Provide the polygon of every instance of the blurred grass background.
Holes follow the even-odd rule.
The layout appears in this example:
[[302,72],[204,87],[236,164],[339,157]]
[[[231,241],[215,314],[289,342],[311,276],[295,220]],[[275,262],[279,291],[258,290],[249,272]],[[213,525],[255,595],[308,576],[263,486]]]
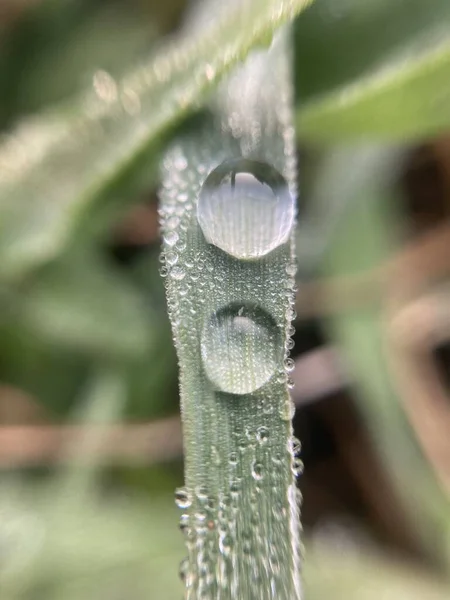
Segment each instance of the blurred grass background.
[[[296,89],[299,119],[300,194],[298,243],[299,279],[295,357],[295,432],[303,442],[304,475],[300,480],[307,551],[305,570],[306,599],[448,598],[450,553],[450,428],[449,405],[450,368],[448,303],[450,187],[450,108],[445,105],[448,84],[441,72],[426,109],[422,81],[411,93],[409,76],[448,23],[450,9],[437,0],[427,4],[370,0],[363,10],[354,2],[319,0],[296,23]],[[172,490],[182,483],[182,442],[178,406],[177,368],[166,311],[158,258],[157,179],[152,165],[137,172],[135,185],[108,204],[89,206],[75,235],[47,260],[18,277],[0,277],[0,583],[4,600],[181,598],[182,590],[176,568],[184,553]],[[201,13],[185,0],[65,0],[4,0],[0,8],[0,126],[3,145],[8,143],[33,114],[38,124],[55,111],[70,117],[83,90],[121,78],[169,39],[175,39],[184,23]],[[402,94],[386,85],[371,95],[371,86],[387,68],[409,75]],[[362,99],[346,105],[341,92],[362,81]],[[10,235],[27,237],[26,205],[20,227]],[[372,140],[378,129],[390,140]],[[0,198],[5,216],[10,196]]]

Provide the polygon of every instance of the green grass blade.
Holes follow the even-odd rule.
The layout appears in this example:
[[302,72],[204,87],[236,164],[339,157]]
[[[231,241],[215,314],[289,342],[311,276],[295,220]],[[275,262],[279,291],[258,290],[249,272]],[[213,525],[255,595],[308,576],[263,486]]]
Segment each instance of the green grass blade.
[[[269,50],[253,54],[245,66],[229,79],[214,101],[214,119],[194,128],[171,147],[164,160],[162,199],[162,213],[168,305],[180,364],[180,381],[184,429],[186,489],[179,491],[181,503],[186,509],[182,517],[189,554],[185,576],[186,598],[230,598],[292,600],[300,596],[299,562],[300,558],[298,498],[294,474],[299,465],[294,455],[291,423],[292,407],[287,388],[286,358],[289,339],[294,286],[293,237],[269,253],[254,260],[240,260],[207,243],[196,217],[198,194],[206,176],[223,161],[242,157],[267,163],[283,173],[294,195],[296,173],[288,37],[280,37]],[[220,329],[222,315],[235,308],[238,318],[248,313],[258,324],[241,347],[233,337],[232,329]],[[246,239],[252,238],[253,227],[264,232],[264,216],[260,214],[247,223]],[[255,390],[258,384],[240,385],[258,379],[269,363],[269,381]],[[230,216],[226,212],[211,216],[214,223],[221,219],[225,232]]]
[[318,0],[298,21],[296,45],[297,49],[298,125],[300,134],[306,139],[326,141],[337,141],[349,138],[380,138],[388,140],[418,139],[434,135],[450,125],[448,106],[450,65],[450,4],[445,0],[408,0],[374,0],[337,2],[333,0]]

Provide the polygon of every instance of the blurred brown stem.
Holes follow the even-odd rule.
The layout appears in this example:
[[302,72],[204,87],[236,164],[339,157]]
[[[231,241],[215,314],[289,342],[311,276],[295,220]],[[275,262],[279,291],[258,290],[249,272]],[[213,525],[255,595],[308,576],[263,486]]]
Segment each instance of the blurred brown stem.
[[[46,426],[0,426],[0,467],[12,467],[35,466],[45,464],[55,464],[64,459],[63,448],[74,444],[85,436],[86,428],[93,427],[97,428],[104,438],[104,442],[95,457],[96,462],[101,461],[110,464],[146,464],[168,460],[178,457],[182,454],[182,442],[180,421],[179,416],[143,424],[99,426],[86,425]],[[88,461],[90,457],[83,457],[83,461]],[[75,461],[77,457],[71,457],[70,461]]]

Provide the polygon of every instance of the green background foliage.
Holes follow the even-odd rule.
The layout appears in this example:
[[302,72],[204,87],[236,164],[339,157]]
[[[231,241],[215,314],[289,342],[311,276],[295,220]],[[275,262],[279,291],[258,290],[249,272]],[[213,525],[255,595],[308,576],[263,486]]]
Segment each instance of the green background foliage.
[[[341,275],[381,264],[401,239],[398,211],[393,210],[398,162],[410,145],[442,132],[450,122],[450,6],[446,0],[316,0],[311,4],[297,0],[244,0],[220,8],[187,6],[183,1],[39,1],[6,4],[0,32],[0,382],[29,394],[48,423],[151,420],[177,413],[176,362],[158,269],[159,243],[155,236],[127,260],[130,243],[120,238],[120,223],[134,205],[155,205],[159,162],[165,148],[201,110],[220,80],[254,48],[267,47],[275,30],[294,20],[297,139],[315,159],[304,165],[305,210],[300,213],[298,262],[311,274]],[[0,582],[7,600],[112,598],[116,594],[137,598],[180,598],[181,586],[174,574],[184,551],[171,496],[183,479],[180,463],[144,468],[101,468],[95,461],[87,466],[3,470],[0,497],[0,549],[5,541],[7,559],[0,555]],[[360,407],[423,546],[438,561],[448,565],[450,530],[448,504],[407,425],[381,354],[381,307],[332,318],[327,324],[331,336],[347,355],[363,400]],[[417,586],[396,564],[350,562],[321,548],[313,550],[306,565],[306,592],[309,598],[364,598],[360,582],[381,596],[445,598],[449,591],[419,574]],[[100,100],[91,83],[97,73],[107,72],[106,87]],[[312,258],[305,240],[320,237],[321,245]],[[359,161],[362,140],[372,159]],[[86,439],[66,451],[76,456]],[[379,569],[387,574],[380,583]]]

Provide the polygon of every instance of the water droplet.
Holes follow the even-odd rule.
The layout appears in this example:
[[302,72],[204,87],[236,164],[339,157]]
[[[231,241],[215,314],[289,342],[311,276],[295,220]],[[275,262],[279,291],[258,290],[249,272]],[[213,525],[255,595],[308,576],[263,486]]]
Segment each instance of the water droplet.
[[229,464],[233,466],[236,466],[238,463],[238,455],[236,452],[232,452],[229,456]]
[[297,456],[301,451],[301,443],[299,439],[294,436],[292,436],[288,444],[290,450],[293,456]]
[[290,276],[294,278],[297,272],[297,265],[294,263],[289,263],[286,267],[286,273]]
[[165,259],[167,264],[171,265],[175,265],[176,264],[178,260],[178,256],[176,252],[170,251],[165,254]]
[[219,541],[219,548],[221,553],[225,556],[229,556],[229,555],[231,551],[233,541],[230,535],[229,534],[225,534],[220,536]]
[[260,444],[264,444],[268,441],[270,434],[268,427],[262,426],[257,429],[256,436],[257,440]]
[[277,368],[279,361],[279,331],[273,319],[259,307],[236,305],[232,304],[214,313],[206,324],[202,333],[201,349],[204,368],[209,378],[218,389],[224,392],[241,395],[250,393],[258,389],[268,382]]
[[195,492],[196,496],[200,503],[205,504],[208,499],[208,493],[205,485],[199,485],[198,487],[197,485]]
[[294,200],[282,175],[269,164],[243,159],[225,161],[210,173],[203,184],[198,201],[197,216],[200,226],[207,241],[233,256],[240,259],[252,259],[264,256],[288,240],[294,221]]
[[264,471],[262,463],[258,462],[255,461],[252,465],[252,476],[254,480],[259,481],[263,479],[264,475]]
[[190,507],[191,505],[191,500],[186,488],[177,488],[175,491],[175,499],[176,505],[180,508],[185,509]]
[[171,269],[170,273],[173,278],[180,281],[180,280],[184,279],[185,275],[185,272],[183,268],[179,266],[175,266]]
[[295,365],[294,360],[290,358],[287,358],[284,363],[285,369],[288,373],[293,371],[295,367]]
[[165,223],[165,227],[169,230],[175,230],[179,225],[180,221],[179,217],[175,216],[170,216]]
[[185,513],[183,513],[180,518],[179,525],[179,527],[182,532],[185,532],[189,526],[189,515]]
[[166,244],[170,246],[174,246],[178,240],[179,238],[178,234],[174,231],[173,230],[169,230],[164,235],[164,240]]
[[186,558],[180,562],[179,569],[179,573],[180,579],[184,582],[185,582],[188,576],[189,570],[189,560],[190,559]]
[[303,461],[299,458],[295,457],[292,462],[292,471],[295,477],[299,476],[303,473],[304,469]]
[[237,496],[240,492],[240,488],[241,490],[240,482],[237,480],[233,480],[235,481],[231,481],[230,486],[230,491],[232,496]]

